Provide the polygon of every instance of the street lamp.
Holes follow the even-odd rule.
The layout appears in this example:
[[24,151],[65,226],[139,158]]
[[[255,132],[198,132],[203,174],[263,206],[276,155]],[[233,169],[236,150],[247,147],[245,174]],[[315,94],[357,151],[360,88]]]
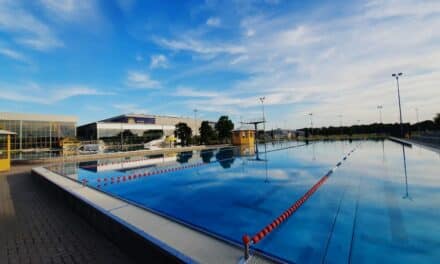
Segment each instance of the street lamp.
[[194,127],[195,131],[194,132],[194,136],[198,135],[197,134],[197,115],[198,109],[194,109],[193,112],[194,110]]
[[379,110],[380,120],[380,124],[382,124],[382,112],[383,106],[382,105],[378,105],[377,108]]
[[403,75],[403,73],[401,72],[397,73],[393,73],[392,76],[393,77],[396,79],[397,89],[398,95],[399,111],[400,117],[400,121],[401,137],[403,137],[404,136],[403,129],[402,113],[401,109],[400,92],[399,81],[399,77]]
[[264,103],[265,98],[266,100],[265,96],[261,97],[258,99],[261,101],[262,107],[263,124],[263,134],[265,140],[265,122],[266,124],[265,118]]
[[419,112],[417,107],[415,108],[416,114],[416,118],[417,124],[418,132],[420,135],[420,131],[419,116]]
[[382,130],[383,123],[382,120],[382,111],[383,107],[382,105],[378,105],[377,108],[379,110],[380,124],[378,127],[380,127],[377,129],[379,130],[375,132],[378,133]]

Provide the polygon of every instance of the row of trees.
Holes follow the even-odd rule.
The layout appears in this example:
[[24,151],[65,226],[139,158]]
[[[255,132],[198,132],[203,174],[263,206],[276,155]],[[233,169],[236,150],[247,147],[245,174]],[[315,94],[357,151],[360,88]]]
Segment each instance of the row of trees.
[[[400,136],[401,130],[399,123],[390,124],[376,123],[365,125],[355,125],[351,126],[335,127],[310,128],[306,128],[300,129],[305,132],[305,136],[311,135],[322,135],[326,136],[342,134],[344,135],[363,134],[371,134],[375,133],[386,134],[396,136]],[[406,123],[403,124],[403,128],[404,134],[410,134],[414,132],[420,132],[436,130],[440,130],[440,114],[437,114],[433,120],[427,120],[419,122],[414,124]]]
[[230,141],[234,127],[233,123],[228,116],[221,116],[217,122],[216,122],[214,128],[209,121],[203,121],[199,130],[199,136],[192,136],[192,129],[185,123],[177,123],[175,131],[175,137],[179,138],[182,146],[186,146],[190,144],[207,144],[226,143]]

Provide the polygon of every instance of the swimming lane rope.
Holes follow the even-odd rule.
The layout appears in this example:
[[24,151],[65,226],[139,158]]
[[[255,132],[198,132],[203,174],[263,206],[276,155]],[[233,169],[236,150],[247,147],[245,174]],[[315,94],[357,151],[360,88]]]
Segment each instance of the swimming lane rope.
[[337,163],[335,167],[331,169],[317,182],[300,198],[270,223],[268,224],[258,232],[251,237],[247,234],[243,234],[242,241],[244,245],[244,257],[246,261],[249,257],[250,246],[259,242],[265,237],[282,224],[286,220],[291,216],[312,196],[326,181],[330,176],[342,163],[344,161],[355,151],[356,147],[346,154],[341,161]]

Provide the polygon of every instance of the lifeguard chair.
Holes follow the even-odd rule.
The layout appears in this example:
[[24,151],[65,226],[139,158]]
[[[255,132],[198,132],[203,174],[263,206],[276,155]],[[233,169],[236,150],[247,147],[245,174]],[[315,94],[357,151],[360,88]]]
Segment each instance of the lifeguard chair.
[[10,169],[10,145],[11,135],[14,135],[15,133],[8,131],[4,130],[0,130],[0,172],[7,171],[11,170]]

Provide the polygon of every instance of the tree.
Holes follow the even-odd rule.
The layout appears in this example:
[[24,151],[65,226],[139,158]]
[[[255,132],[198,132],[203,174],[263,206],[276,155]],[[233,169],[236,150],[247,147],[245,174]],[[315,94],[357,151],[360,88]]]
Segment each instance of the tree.
[[176,124],[176,128],[174,132],[175,136],[176,137],[180,139],[182,147],[183,146],[187,146],[189,143],[190,137],[191,139],[192,132],[191,128],[185,123],[181,123],[183,122]]
[[144,131],[141,139],[142,143],[144,143],[149,142],[153,140],[160,139],[164,134],[162,130],[146,130],[148,131]]
[[210,163],[212,158],[214,155],[214,154],[213,150],[202,150],[200,153],[200,157],[201,157],[204,163]]
[[437,127],[440,127],[440,113],[436,113],[438,114],[434,117],[434,122]]
[[225,169],[227,169],[231,167],[231,166],[234,162],[234,154],[233,149],[229,148],[225,148],[219,150],[216,155],[216,158],[220,165]]
[[177,157],[176,161],[180,163],[188,163],[188,161],[192,158],[193,154],[193,152],[192,151],[188,151],[186,152],[182,152],[177,155]]
[[202,144],[208,144],[213,140],[215,140],[215,137],[216,135],[214,130],[211,126],[208,121],[204,121],[201,123],[201,127],[199,128],[200,136],[200,140]]
[[229,120],[228,116],[221,116],[215,126],[215,128],[218,134],[219,140],[223,142],[227,141],[231,138],[232,134],[232,131],[234,127],[234,125],[230,119]]

